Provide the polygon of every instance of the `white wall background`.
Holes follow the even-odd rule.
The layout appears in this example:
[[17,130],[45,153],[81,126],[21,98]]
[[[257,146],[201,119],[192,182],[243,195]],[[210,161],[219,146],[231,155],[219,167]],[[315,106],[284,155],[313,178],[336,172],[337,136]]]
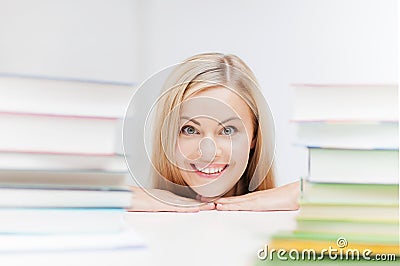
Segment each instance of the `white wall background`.
[[0,0],[0,72],[6,72],[140,83],[150,75],[164,67],[175,64],[196,53],[216,51],[237,54],[252,68],[258,78],[275,118],[277,142],[276,158],[278,169],[278,185],[295,180],[306,173],[306,151],[302,149],[293,147],[294,131],[290,123],[292,95],[289,84],[302,82],[315,83],[397,83],[398,63],[398,5],[396,0],[286,0],[282,1],[242,0],[203,0],[195,1],[173,0],[133,0],[103,1],[87,0],[80,1],[20,0]]
[[135,1],[84,0],[80,1],[56,0],[0,0],[0,72],[75,78],[130,82],[128,81],[137,80],[137,62],[136,58],[137,50],[137,29]]

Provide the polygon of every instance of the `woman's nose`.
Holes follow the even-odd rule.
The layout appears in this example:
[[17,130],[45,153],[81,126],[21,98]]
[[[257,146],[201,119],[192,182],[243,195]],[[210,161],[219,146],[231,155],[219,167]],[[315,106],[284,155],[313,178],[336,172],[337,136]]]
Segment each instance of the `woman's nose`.
[[207,162],[211,162],[217,157],[221,156],[222,152],[222,150],[213,138],[208,137],[204,137],[200,142],[199,145],[199,149],[202,160],[206,161]]

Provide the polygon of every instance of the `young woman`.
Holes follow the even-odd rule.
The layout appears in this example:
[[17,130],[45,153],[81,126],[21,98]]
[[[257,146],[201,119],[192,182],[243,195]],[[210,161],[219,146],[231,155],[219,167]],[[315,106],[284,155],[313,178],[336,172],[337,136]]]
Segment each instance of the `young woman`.
[[149,190],[133,187],[134,195],[132,211],[176,211],[189,212],[212,209],[223,210],[245,210],[258,211],[281,210],[294,210],[298,208],[297,202],[300,191],[299,181],[280,187],[274,187],[274,131],[272,118],[267,105],[259,89],[254,75],[247,65],[237,56],[214,53],[193,56],[177,66],[166,81],[158,102],[156,110],[152,155],[153,177],[154,189]]

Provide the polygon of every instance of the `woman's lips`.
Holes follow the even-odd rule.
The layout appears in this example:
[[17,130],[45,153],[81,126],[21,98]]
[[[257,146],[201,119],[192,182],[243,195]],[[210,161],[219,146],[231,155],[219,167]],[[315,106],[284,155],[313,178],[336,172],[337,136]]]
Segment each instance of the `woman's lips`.
[[207,178],[217,178],[223,174],[227,168],[228,168],[229,164],[214,164],[208,165],[205,167],[201,167],[197,166],[194,164],[190,164],[195,171],[196,174],[202,177]]

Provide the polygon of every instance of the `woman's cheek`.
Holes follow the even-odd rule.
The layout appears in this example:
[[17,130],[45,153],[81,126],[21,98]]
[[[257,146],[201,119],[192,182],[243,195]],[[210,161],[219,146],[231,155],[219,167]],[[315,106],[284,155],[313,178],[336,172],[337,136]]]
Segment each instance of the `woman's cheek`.
[[193,138],[179,138],[176,152],[178,157],[184,160],[195,160],[199,157],[198,150],[198,144],[199,146],[197,139]]
[[242,165],[245,164],[247,165],[250,149],[250,144],[248,140],[247,136],[241,136],[236,139],[236,140],[232,142],[232,159],[237,163]]
[[238,136],[235,137],[237,138],[232,138],[232,147],[233,151],[241,150],[242,152],[246,150],[250,150],[250,144],[248,137],[246,136],[248,135],[242,134]]

